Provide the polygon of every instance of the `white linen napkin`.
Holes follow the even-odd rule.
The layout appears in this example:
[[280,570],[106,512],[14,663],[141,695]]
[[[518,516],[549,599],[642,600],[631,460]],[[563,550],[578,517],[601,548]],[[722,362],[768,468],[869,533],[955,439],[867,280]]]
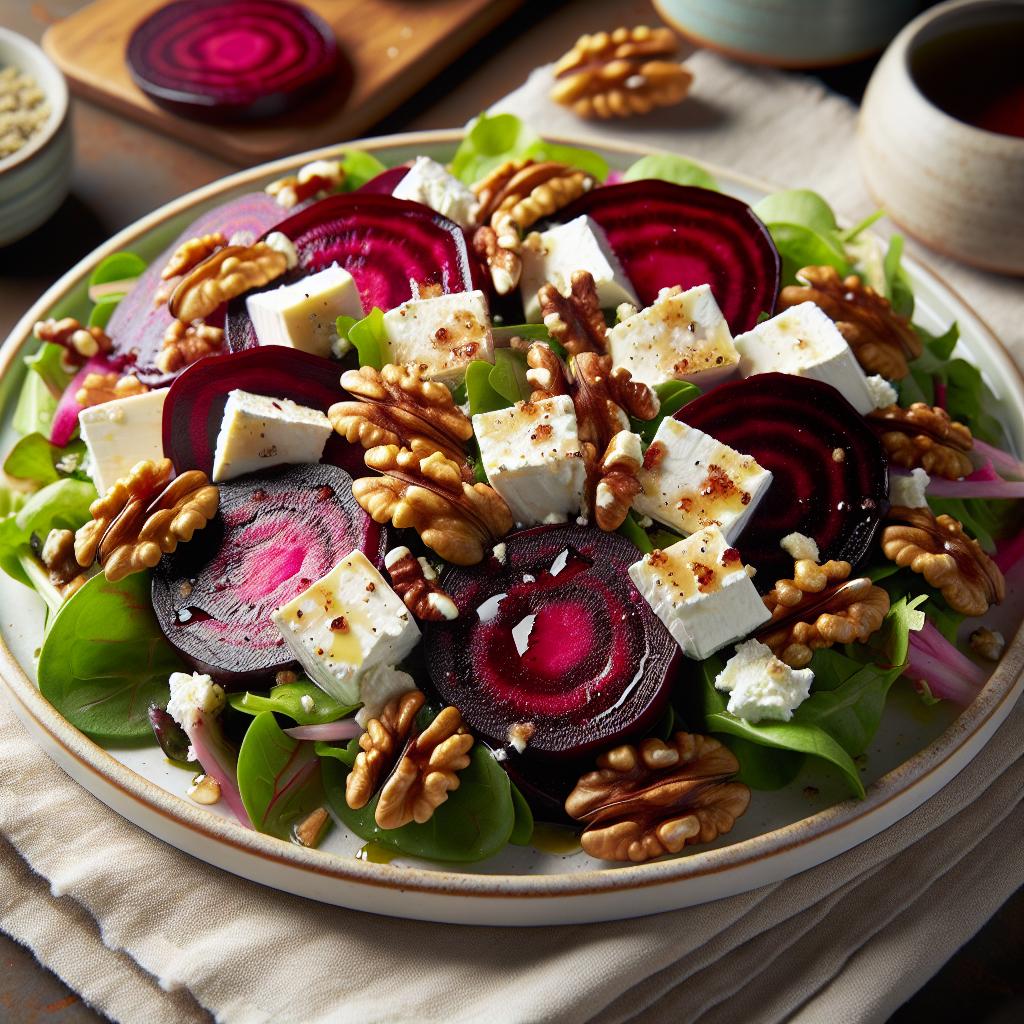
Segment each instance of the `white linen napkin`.
[[[638,920],[595,925],[528,929],[470,928],[401,921],[327,907],[240,880],[178,852],[130,825],[74,784],[37,749],[4,702],[0,702],[0,925],[102,1012],[124,1022],[269,1022],[516,1021],[599,1022],[881,1021],[913,992],[1024,882],[1018,844],[1024,836],[1024,708],[1017,708],[974,760],[934,798],[879,836],[796,878],[715,903]],[[677,111],[590,132],[688,152],[785,184],[814,186],[853,218],[869,210],[852,157],[854,110],[844,101],[802,79],[734,66],[702,53],[689,62],[698,76],[694,98]],[[944,264],[945,271],[1022,357],[1019,284]],[[579,132],[578,123],[546,100],[547,70],[500,103],[553,134]]]

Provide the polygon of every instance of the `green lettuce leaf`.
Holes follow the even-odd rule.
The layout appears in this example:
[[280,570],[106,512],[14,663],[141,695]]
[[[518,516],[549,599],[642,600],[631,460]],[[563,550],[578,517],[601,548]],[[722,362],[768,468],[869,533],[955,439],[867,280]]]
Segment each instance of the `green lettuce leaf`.
[[684,157],[670,154],[650,154],[638,160],[624,172],[623,179],[627,181],[650,179],[662,180],[685,186],[696,186],[716,191],[720,189],[715,178],[701,165]]
[[388,168],[377,158],[371,154],[360,150],[349,150],[343,156],[341,162],[345,175],[343,185],[344,191],[353,191],[361,187]]
[[85,475],[80,469],[85,453],[85,443],[79,439],[72,440],[64,449],[52,444],[41,433],[31,433],[20,439],[11,450],[3,464],[3,470],[10,478],[26,481],[40,487],[50,484],[68,476],[73,476],[77,479],[86,479]]
[[368,315],[360,319],[343,315],[336,319],[336,329],[340,339],[348,341],[356,349],[360,366],[369,366],[380,370],[390,359],[390,349],[383,320],[384,312],[375,306]]

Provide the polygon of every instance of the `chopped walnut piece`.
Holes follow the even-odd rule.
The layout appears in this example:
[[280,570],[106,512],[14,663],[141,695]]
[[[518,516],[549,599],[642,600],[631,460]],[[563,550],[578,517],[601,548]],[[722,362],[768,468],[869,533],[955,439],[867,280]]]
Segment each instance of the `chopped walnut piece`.
[[191,324],[186,324],[179,320],[173,320],[165,331],[162,341],[162,347],[156,359],[156,366],[162,373],[175,373],[204,357],[220,350],[223,346],[224,332],[222,328],[209,325],[198,321]]
[[800,669],[808,666],[814,650],[830,647],[837,643],[865,642],[881,625],[889,609],[889,594],[866,578],[848,579],[851,569],[850,562],[831,560],[820,565],[812,559],[795,560],[794,577],[777,581],[775,588],[764,596],[764,602],[773,617],[756,635],[782,661],[792,668]]
[[518,286],[522,270],[522,260],[518,252],[513,249],[499,246],[496,230],[487,224],[476,228],[472,236],[472,243],[474,251],[487,265],[495,291],[499,295],[510,294]]
[[90,407],[106,403],[113,400],[147,393],[150,389],[133,375],[120,376],[116,373],[87,373],[75,397],[76,402],[83,407]]
[[930,509],[893,506],[886,517],[890,523],[883,528],[880,545],[887,558],[899,565],[922,575],[929,584],[939,590],[952,610],[968,616],[983,615],[992,604],[999,604],[1005,598],[1005,582],[1002,572],[983,550],[977,540],[966,535],[960,522],[948,515],[935,516]]
[[272,182],[265,187],[265,192],[274,197],[278,204],[287,210],[307,200],[325,195],[340,188],[345,178],[345,171],[341,162],[336,160],[318,160],[305,165],[294,175],[285,176]]
[[83,361],[98,355],[109,353],[112,349],[112,340],[100,326],[85,327],[74,317],[66,317],[60,320],[50,319],[36,322],[33,332],[41,341],[58,344],[64,348],[77,360]]
[[458,617],[458,609],[453,600],[437,582],[437,573],[425,559],[414,556],[408,547],[401,546],[386,553],[384,564],[391,580],[392,587],[417,619],[428,621],[438,621],[453,620]]
[[570,294],[564,297],[552,283],[545,283],[538,291],[538,300],[544,324],[553,338],[560,342],[569,354],[574,356],[586,352],[607,353],[607,329],[593,276],[587,271],[579,270],[572,273]]
[[221,248],[228,244],[228,240],[221,231],[190,238],[177,247],[161,272],[161,280],[165,282],[183,275]]
[[73,531],[65,529],[52,529],[47,536],[39,552],[40,561],[47,570],[49,579],[64,601],[84,585],[87,579],[82,567],[78,564],[74,549],[75,535]]
[[749,805],[750,791],[745,785],[726,781],[740,769],[735,756],[715,738],[678,731],[667,743],[650,737],[637,745],[622,745],[604,753],[597,760],[598,770],[583,775],[565,802],[566,813],[586,825],[581,840],[583,850],[593,857],[609,860],[640,862],[669,853],[678,853],[687,844],[708,843],[730,830]]
[[425,544],[446,560],[458,565],[473,565],[481,561],[496,541],[512,529],[513,519],[507,505],[492,488],[482,483],[470,484],[463,479],[462,467],[437,451],[425,458],[395,444],[371,448],[364,456],[365,464],[382,475],[362,478],[353,483],[353,493],[361,507],[378,523],[391,522],[394,528],[415,528]]
[[405,752],[382,788],[375,812],[375,822],[382,829],[395,829],[413,821],[420,823],[428,821],[436,810],[459,785],[458,772],[469,766],[473,737],[465,729],[459,711],[450,705],[443,709],[434,720],[407,745]]
[[619,528],[625,520],[635,498],[643,489],[637,477],[643,462],[639,437],[629,431],[622,431],[614,435],[597,467],[598,481],[595,486],[594,503],[594,518],[601,529],[610,532]]
[[206,319],[229,300],[249,290],[266,284],[281,276],[287,270],[288,260],[286,255],[263,242],[257,242],[250,246],[227,245],[219,250],[185,274],[175,288],[168,305],[172,316],[186,323]]
[[295,825],[294,832],[295,840],[301,845],[308,848],[316,848],[320,843],[326,831],[330,821],[329,815],[325,807],[318,807],[311,812]]
[[542,341],[535,341],[530,344],[526,351],[527,366],[526,379],[533,389],[529,401],[536,402],[561,395],[570,394],[570,386],[562,361],[547,343]]
[[908,318],[894,312],[889,301],[862,282],[859,276],[851,275],[842,280],[832,266],[810,266],[800,270],[796,276],[806,284],[788,286],[782,289],[777,306],[779,311],[806,301],[813,301],[833,320],[866,372],[890,379],[903,379],[909,372],[908,360],[921,356],[923,346]]
[[968,475],[973,471],[973,464],[967,453],[973,449],[973,438],[970,430],[965,424],[952,420],[946,410],[923,403],[914,403],[906,409],[893,405],[868,413],[869,422],[877,434],[891,462],[908,469],[922,468],[930,475],[953,479]]
[[346,804],[355,811],[367,805],[374,794],[382,778],[393,766],[402,752],[402,748],[413,729],[415,718],[425,701],[425,695],[419,690],[412,690],[390,701],[378,716],[369,720],[358,742],[361,751],[356,757],[353,767],[346,780]]

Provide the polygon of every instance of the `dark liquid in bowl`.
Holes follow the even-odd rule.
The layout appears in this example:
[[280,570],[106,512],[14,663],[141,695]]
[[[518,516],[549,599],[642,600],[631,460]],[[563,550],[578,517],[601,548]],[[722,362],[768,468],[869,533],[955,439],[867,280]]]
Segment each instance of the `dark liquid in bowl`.
[[1024,138],[1024,19],[1009,23],[964,28],[941,37],[923,41],[911,58],[911,72],[918,87],[926,97],[950,115],[966,123],[996,133]]

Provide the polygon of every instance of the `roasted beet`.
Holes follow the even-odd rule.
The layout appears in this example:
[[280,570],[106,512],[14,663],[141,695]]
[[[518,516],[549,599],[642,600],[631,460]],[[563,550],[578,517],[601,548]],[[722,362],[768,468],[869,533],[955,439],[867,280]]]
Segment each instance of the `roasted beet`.
[[643,731],[662,713],[668,699],[670,677],[678,652],[676,643],[633,586],[626,568],[640,557],[635,547],[621,536],[574,525],[534,528],[506,538],[504,561],[492,558],[476,567],[450,569],[442,582],[459,607],[459,619],[430,626],[426,636],[426,652],[432,681],[444,700],[458,707],[469,726],[496,744],[505,745],[518,735],[526,742],[526,755],[575,756]]
[[183,116],[215,121],[272,116],[296,107],[336,72],[340,64],[337,43],[329,26],[317,14],[286,0],[179,0],[159,7],[132,32],[125,57],[134,82],[155,102]]
[[768,230],[745,203],[725,194],[693,186],[681,186],[658,180],[643,180],[592,189],[556,215],[561,224],[586,213],[601,226],[644,306],[652,303],[663,287],[709,285],[734,335],[754,328],[761,313],[773,313],[780,282],[780,257]]
[[[155,386],[166,385],[174,376],[156,368],[156,359],[160,352],[165,331],[172,321],[166,302],[156,305],[154,300],[161,278],[161,273],[174,249],[187,239],[219,231],[227,237],[242,236],[252,242],[284,217],[285,212],[272,197],[262,192],[244,195],[205,213],[185,229],[136,281],[128,293],[115,309],[106,329],[113,341],[114,352],[134,360],[133,372],[145,383]],[[215,316],[209,323],[218,323]]]
[[753,458],[775,477],[736,544],[745,562],[757,567],[756,585],[764,593],[780,578],[791,576],[793,560],[779,545],[782,538],[795,531],[815,539],[823,558],[837,558],[856,564],[866,555],[888,503],[887,457],[865,421],[834,387],[818,381],[789,374],[765,373],[726,384],[684,406],[674,416]]
[[353,550],[360,549],[377,565],[383,557],[384,534],[352,498],[350,476],[332,465],[293,466],[278,474],[255,474],[220,485],[220,509],[216,518],[190,542],[162,560],[152,579],[153,607],[164,635],[189,664],[229,687],[271,684],[277,671],[293,666],[293,660],[269,615],[324,575]]
[[409,165],[401,165],[389,168],[368,181],[356,191],[361,194],[375,194],[392,195],[397,186],[409,171]]
[[[212,470],[217,438],[229,392],[236,389],[277,398],[284,398],[326,413],[331,405],[348,397],[340,384],[340,367],[332,361],[283,346],[265,346],[242,352],[204,358],[186,369],[170,388],[164,405],[163,420],[163,449],[179,473],[189,469],[199,469],[209,474]],[[365,475],[362,450],[335,434],[328,439],[322,459],[356,475]]]

